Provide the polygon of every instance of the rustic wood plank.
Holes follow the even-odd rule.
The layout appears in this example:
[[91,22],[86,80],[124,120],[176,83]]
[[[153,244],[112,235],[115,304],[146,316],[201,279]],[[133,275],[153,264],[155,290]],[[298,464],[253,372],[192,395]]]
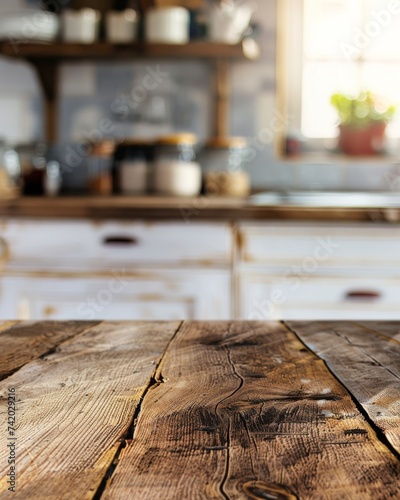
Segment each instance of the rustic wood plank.
[[[9,387],[15,388],[18,400],[17,409],[17,491],[13,498],[24,499],[37,499],[92,498],[119,449],[118,442],[129,431],[132,420],[165,349],[181,323],[137,323],[127,322],[123,323],[102,323],[61,345],[56,353],[30,363],[0,384],[0,395],[4,398]],[[0,498],[9,498],[6,480],[7,464],[3,459],[0,463]],[[0,448],[2,455],[6,447],[6,436],[3,431],[0,435]]]
[[151,388],[144,400],[132,444],[123,450],[119,463],[102,498],[110,500],[129,498],[134,493],[134,498],[147,499],[279,498],[330,499],[385,499],[400,496],[400,465],[393,453],[378,440],[376,434],[360,413],[346,390],[329,371],[322,360],[305,348],[295,335],[279,323],[186,323],[169,346],[157,373],[159,384]]
[[0,325],[0,381],[25,364],[45,354],[56,347],[63,342],[81,333],[88,328],[97,324],[96,322],[45,322],[22,323],[15,321],[10,322],[5,322]]
[[316,322],[308,323],[288,322],[289,326],[293,329],[302,341],[319,356],[324,359],[331,370],[357,399],[374,423],[384,434],[393,447],[400,453],[400,342],[383,335],[381,331],[393,332],[393,326],[387,326],[381,325],[377,331],[350,322]]
[[400,321],[387,321],[383,322],[371,321],[363,322],[357,321],[356,323],[361,325],[370,330],[374,330],[377,334],[378,332],[382,335],[389,337],[400,342]]

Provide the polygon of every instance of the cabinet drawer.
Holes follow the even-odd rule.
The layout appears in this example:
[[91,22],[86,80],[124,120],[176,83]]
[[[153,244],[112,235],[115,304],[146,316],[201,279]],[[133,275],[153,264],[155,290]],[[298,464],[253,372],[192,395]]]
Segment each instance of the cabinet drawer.
[[241,319],[272,319],[343,320],[347,319],[358,320],[387,319],[400,320],[400,280],[378,279],[368,279],[356,277],[342,277],[334,278],[330,276],[312,277],[302,280],[297,277],[289,277],[281,279],[248,272],[241,275],[241,302],[242,306]]
[[114,277],[102,278],[73,278],[62,276],[50,278],[24,277],[9,277],[0,279],[0,319],[51,320],[163,320],[178,319],[199,320],[203,319],[214,320],[225,320],[231,317],[230,291],[231,283],[229,271],[207,270],[159,270],[153,269],[144,269],[134,274],[115,273]]
[[240,228],[242,245],[240,251],[241,262],[248,263],[283,266],[308,264],[311,266],[315,260],[320,267],[367,267],[394,268],[400,266],[400,227],[374,224],[357,225],[336,224],[294,224],[277,222],[258,224],[243,224]]
[[109,268],[114,265],[121,267],[136,263],[159,263],[184,265],[188,263],[206,264],[229,264],[231,257],[231,231],[229,225],[225,224],[194,223],[190,224],[183,223],[107,222],[71,221],[44,221],[17,220],[9,222],[2,222],[0,229],[0,236],[7,242],[9,257],[7,268],[36,269],[90,269]]

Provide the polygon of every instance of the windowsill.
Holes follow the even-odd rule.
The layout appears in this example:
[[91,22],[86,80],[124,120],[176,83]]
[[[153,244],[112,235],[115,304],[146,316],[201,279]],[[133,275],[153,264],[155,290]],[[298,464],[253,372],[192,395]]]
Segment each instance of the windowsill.
[[400,161],[400,155],[386,154],[371,156],[351,156],[338,153],[322,152],[305,152],[297,155],[279,155],[278,159],[287,163],[294,164],[328,164],[326,165],[339,164],[344,165],[353,164],[360,165],[358,164],[389,165],[397,165]]

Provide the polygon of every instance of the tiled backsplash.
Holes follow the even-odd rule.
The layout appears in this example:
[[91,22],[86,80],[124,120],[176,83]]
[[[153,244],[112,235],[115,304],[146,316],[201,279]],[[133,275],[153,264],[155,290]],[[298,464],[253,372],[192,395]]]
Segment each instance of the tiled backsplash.
[[[211,134],[212,106],[212,74],[209,64],[202,62],[151,61],[144,62],[67,64],[61,67],[60,136],[62,143],[79,141],[86,136],[96,136],[101,119],[108,118],[111,124],[108,130],[112,135],[120,137],[154,135],[175,130],[191,130],[203,139]],[[288,164],[275,159],[273,148],[273,133],[280,118],[275,109],[275,60],[276,0],[258,0],[257,21],[260,25],[260,40],[262,55],[258,62],[236,62],[231,67],[232,97],[230,119],[231,134],[248,136],[254,148],[253,160],[245,166],[251,174],[254,188],[259,189],[396,190],[400,188],[397,178],[400,172],[396,166],[326,164],[318,165]],[[0,136],[14,142],[26,142],[42,138],[43,129],[41,92],[37,78],[32,68],[28,64],[0,59]],[[149,72],[159,71],[159,84],[153,91],[144,91],[141,84],[143,77]],[[23,1],[1,1],[0,12],[23,5]]]

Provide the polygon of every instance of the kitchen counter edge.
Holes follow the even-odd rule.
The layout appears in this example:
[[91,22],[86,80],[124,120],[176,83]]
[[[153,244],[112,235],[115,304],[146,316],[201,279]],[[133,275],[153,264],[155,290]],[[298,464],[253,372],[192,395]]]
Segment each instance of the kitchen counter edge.
[[0,217],[7,218],[68,219],[136,219],[169,220],[189,222],[200,221],[282,220],[365,222],[400,223],[400,208],[382,207],[377,208],[329,207],[309,207],[289,205],[257,206],[244,199],[218,198],[204,197],[191,198],[128,197],[66,197],[52,198],[28,197],[0,201]]

